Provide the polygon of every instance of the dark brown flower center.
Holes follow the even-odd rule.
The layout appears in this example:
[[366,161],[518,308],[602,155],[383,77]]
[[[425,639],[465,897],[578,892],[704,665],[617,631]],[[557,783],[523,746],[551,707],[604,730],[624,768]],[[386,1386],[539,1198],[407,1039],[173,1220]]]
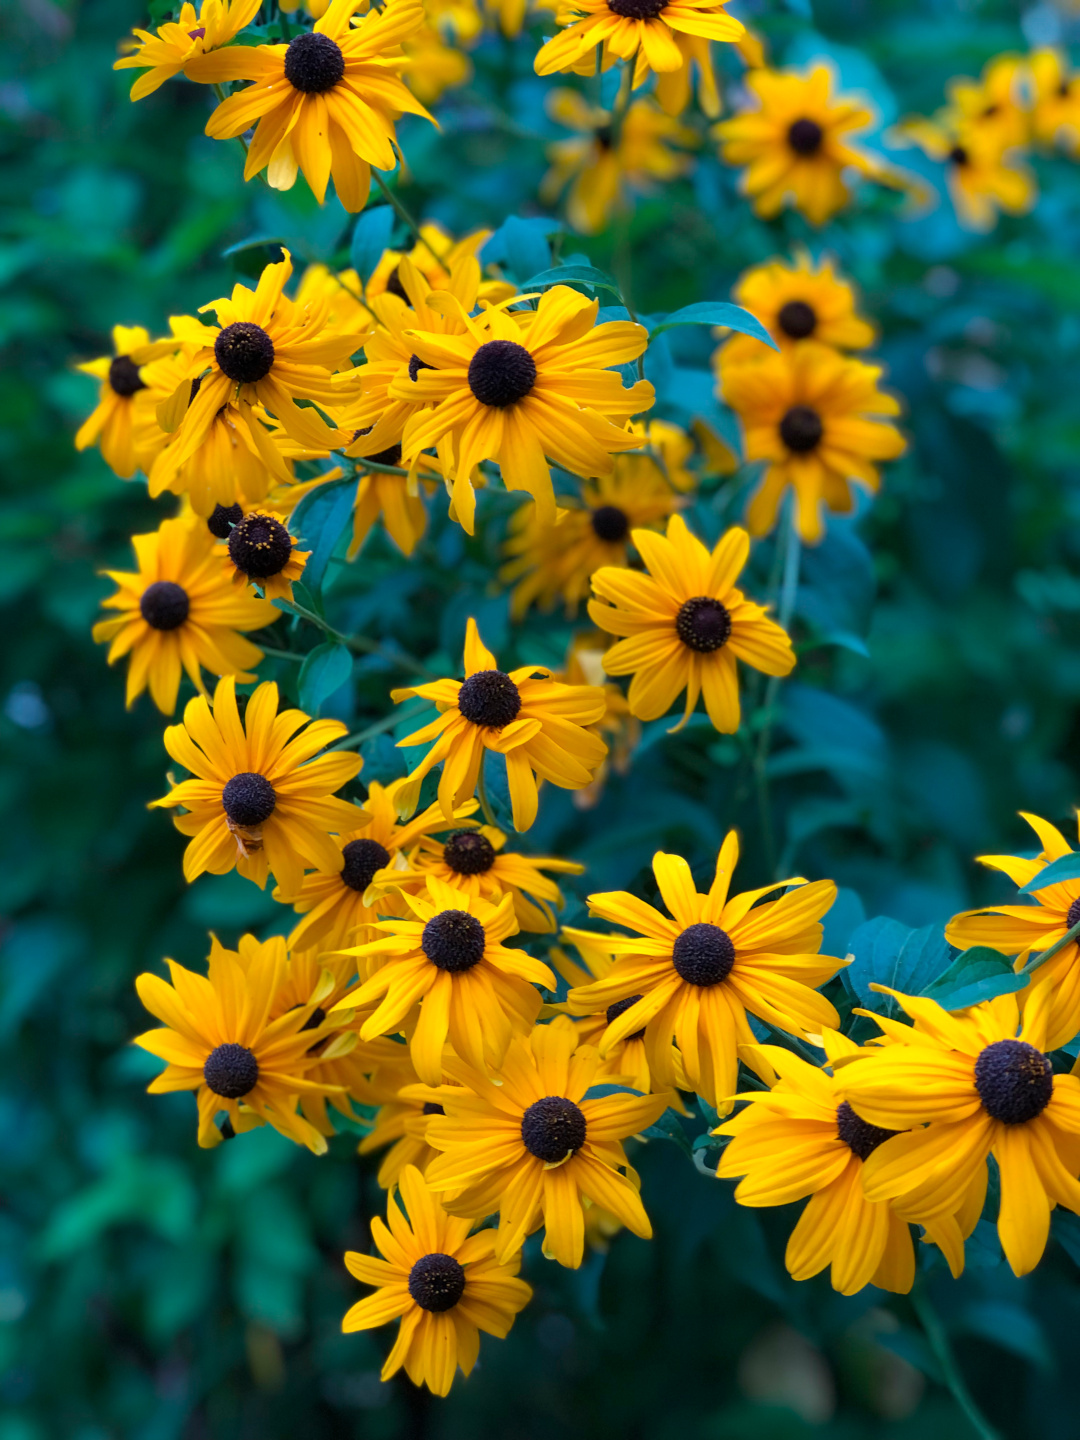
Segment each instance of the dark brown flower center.
[[108,382],[114,393],[126,399],[141,390],[147,388],[139,373],[139,368],[128,355],[116,356],[111,362],[108,374]]
[[505,408],[522,400],[532,389],[537,377],[537,367],[532,355],[524,346],[510,340],[493,340],[481,344],[473,355],[468,368],[468,383],[475,398],[483,405],[498,408]]
[[838,1136],[860,1160],[865,1160],[880,1145],[900,1132],[871,1124],[858,1116],[847,1101],[843,1101],[837,1108],[836,1117]]
[[629,532],[629,520],[624,510],[612,505],[603,505],[591,511],[591,521],[594,532],[599,539],[606,542],[615,543],[625,540]]
[[667,6],[668,0],[607,0],[609,10],[620,17],[640,21],[646,21],[658,17]]
[[383,845],[371,838],[360,838],[349,842],[343,848],[344,863],[340,876],[343,883],[355,892],[362,894],[368,889],[376,873],[391,863],[391,856]]
[[414,354],[409,357],[408,372],[411,381],[415,382],[420,371],[435,368]]
[[732,970],[736,957],[735,946],[727,933],[720,927],[705,921],[688,926],[677,938],[673,947],[673,965],[680,977],[688,983],[701,987],[711,987],[724,981]]
[[190,609],[189,596],[180,585],[170,581],[159,581],[149,585],[140,598],[140,611],[144,620],[154,629],[167,632],[176,629],[187,620]]
[[816,311],[804,301],[794,300],[785,303],[778,312],[778,323],[783,332],[792,339],[801,339],[809,337],[817,327]]
[[229,1042],[217,1046],[206,1059],[203,1069],[204,1081],[213,1093],[227,1099],[238,1099],[248,1094],[259,1081],[259,1068],[257,1059],[251,1050],[236,1043]]
[[440,1103],[427,1101],[423,1103],[421,1113],[426,1116],[437,1115],[445,1115],[445,1109]]
[[273,342],[267,332],[260,326],[250,322],[236,322],[221,330],[215,341],[214,348],[216,362],[226,377],[239,384],[257,383],[268,375],[274,363],[275,353]]
[[519,689],[506,673],[498,670],[477,671],[462,683],[459,691],[458,706],[465,719],[475,725],[501,729],[516,718],[521,708],[521,699]]
[[965,167],[969,162],[970,158],[969,153],[966,148],[960,145],[954,145],[947,156],[948,161],[958,167]]
[[241,505],[222,506],[219,502],[207,521],[207,527],[216,538],[223,540],[228,539],[234,526],[240,523],[243,518],[243,511]]
[[992,1118],[1008,1125],[1027,1123],[1036,1118],[1048,1105],[1053,1095],[1053,1075],[1051,1063],[1047,1056],[1027,1042],[1015,1039],[1005,1039],[993,1043],[982,1050],[975,1062],[975,1086],[985,1111]]
[[[606,1008],[606,1022],[610,1025],[644,997],[640,993],[614,1002]],[[643,1028],[625,1037],[628,1041],[642,1038],[645,1033]]]
[[395,266],[386,283],[386,291],[396,296],[409,304],[409,298],[400,276],[400,266]]
[[525,1110],[521,1123],[522,1140],[529,1153],[547,1164],[556,1164],[577,1151],[585,1143],[587,1131],[586,1118],[577,1104],[562,1096],[547,1096],[536,1101]]
[[486,945],[486,933],[483,925],[476,917],[465,911],[449,909],[438,913],[427,922],[421,936],[421,947],[427,959],[438,968],[454,974],[471,969],[483,958]]
[[307,94],[320,94],[330,90],[341,81],[345,72],[345,58],[339,45],[327,35],[315,31],[296,36],[290,43],[284,61],[285,77],[295,89]]
[[676,617],[675,627],[680,640],[688,647],[700,653],[710,653],[722,647],[730,638],[732,631],[732,619],[729,611],[721,602],[711,597],[693,597],[682,605]]
[[261,774],[254,772],[243,772],[232,777],[225,785],[222,792],[222,805],[229,820],[235,825],[246,828],[260,825],[266,822],[275,811],[276,795],[273,785]]
[[1080,921],[1080,897],[1072,902],[1066,915],[1065,923],[1067,929],[1070,929]]
[[807,406],[797,405],[788,409],[781,420],[779,428],[780,438],[789,451],[800,454],[812,451],[821,441],[824,431],[823,423],[817,411]]
[[228,552],[233,563],[244,575],[257,580],[263,580],[279,574],[287,564],[292,554],[293,543],[287,527],[273,517],[252,512],[234,526],[228,537]]
[[411,1298],[421,1308],[429,1312],[440,1313],[450,1310],[458,1304],[465,1292],[466,1282],[465,1271],[459,1262],[451,1256],[440,1252],[426,1254],[414,1263],[409,1275],[408,1287]]
[[824,138],[824,131],[817,122],[807,118],[799,118],[789,126],[787,137],[790,148],[799,156],[808,157],[818,153]]
[[490,840],[479,831],[463,830],[451,835],[444,844],[443,853],[444,862],[457,874],[472,875],[485,873],[491,869],[496,859],[496,852]]

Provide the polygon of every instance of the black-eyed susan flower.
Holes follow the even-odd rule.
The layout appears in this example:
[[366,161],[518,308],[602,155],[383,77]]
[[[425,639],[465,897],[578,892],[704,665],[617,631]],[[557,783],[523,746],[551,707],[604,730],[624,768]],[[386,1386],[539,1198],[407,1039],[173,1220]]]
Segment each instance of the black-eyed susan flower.
[[535,503],[525,502],[511,517],[503,554],[508,558],[498,574],[504,583],[516,582],[511,602],[511,615],[519,620],[533,603],[549,614],[561,602],[571,618],[589,593],[591,576],[603,566],[628,566],[631,534],[637,528],[658,528],[681,502],[662,470],[650,454],[617,456],[613,474],[582,482],[580,503],[563,496],[554,523],[541,523]]
[[133,31],[132,51],[113,63],[113,69],[141,69],[146,72],[134,81],[130,95],[132,102],[137,101],[154,92],[167,80],[184,71],[188,61],[225,45],[252,21],[260,8],[261,0],[203,0],[199,10],[191,3],[182,4],[177,19],[163,23],[154,33],[139,29]]
[[446,1114],[430,1117],[427,1142],[442,1153],[429,1163],[426,1178],[433,1191],[449,1194],[445,1203],[451,1214],[479,1218],[499,1211],[495,1255],[501,1262],[516,1254],[529,1234],[544,1226],[544,1254],[570,1269],[580,1266],[584,1251],[584,1200],[602,1207],[635,1234],[651,1239],[651,1226],[639,1196],[637,1178],[628,1163],[621,1141],[655,1123],[669,1103],[670,1096],[621,1093],[586,1099],[602,1068],[597,1049],[579,1044],[577,1029],[563,1016],[512,1042],[500,1069],[498,1085],[456,1057],[446,1059],[447,1074],[454,1083],[437,1092]]
[[[403,259],[408,259],[411,265],[425,280],[429,289],[450,289],[455,268],[464,257],[476,257],[493,232],[489,229],[481,229],[471,232],[457,240],[438,222],[426,221],[419,224],[417,240],[409,250],[388,249],[384,251],[364,287],[365,298],[372,299],[388,290],[409,304],[416,303],[409,297],[399,268]],[[480,280],[477,298],[498,301],[514,293],[514,286],[499,280]]]
[[[872,345],[875,338],[874,326],[858,313],[855,287],[837,274],[832,260],[824,257],[816,264],[807,251],[799,250],[792,265],[778,258],[746,270],[733,289],[733,298],[760,320],[781,348],[788,348],[809,338],[839,350],[860,350]],[[733,334],[715,354],[720,367],[765,357],[769,350],[753,337]]]
[[454,888],[496,902],[506,895],[512,896],[515,917],[520,930],[541,933],[553,932],[558,926],[552,907],[562,908],[565,900],[557,884],[544,871],[560,874],[583,874],[584,865],[550,856],[531,856],[505,850],[507,836],[494,826],[487,825],[477,828],[458,830],[444,836],[424,835],[410,853],[408,871],[384,874],[383,881],[414,892],[431,874]]
[[1030,94],[1030,127],[1033,140],[1047,147],[1060,146],[1075,159],[1080,153],[1080,72],[1073,71],[1066,57],[1052,47],[1036,49],[1028,58],[1027,71]]
[[497,461],[507,490],[527,490],[538,504],[541,518],[551,521],[556,510],[548,460],[573,473],[588,477],[611,473],[614,454],[635,448],[639,441],[624,428],[628,419],[652,406],[655,391],[649,382],[641,380],[626,388],[615,366],[636,359],[647,346],[648,332],[631,321],[596,322],[598,303],[563,285],[547,289],[533,314],[523,317],[491,305],[471,318],[455,295],[443,297],[444,314],[455,310],[461,323],[457,335],[414,330],[406,333],[418,364],[414,375],[398,376],[389,386],[389,396],[433,407],[415,411],[406,422],[402,442],[405,464],[410,464],[427,448],[439,446],[446,474],[453,479],[453,515],[469,534],[473,533],[475,504],[472,473],[484,460]]
[[687,67],[691,57],[680,41],[685,37],[699,37],[708,41],[735,43],[745,34],[744,24],[727,14],[720,0],[571,0],[559,9],[557,17],[564,28],[540,49],[533,64],[537,74],[544,75],[577,69],[588,55],[592,70],[592,57],[598,46],[602,46],[602,67],[606,69],[618,61],[634,61],[633,87],[641,86],[652,72],[660,76]]
[[993,139],[1002,150],[1027,144],[1029,136],[1029,122],[1026,93],[1029,87],[1029,68],[1026,58],[1015,54],[999,54],[988,60],[978,81],[964,76],[952,78],[946,87],[949,103],[942,113],[951,116],[959,126],[977,129]]
[[[274,892],[274,899],[291,905],[303,918],[290,935],[290,944],[295,950],[315,945],[324,953],[375,935],[368,929],[382,914],[403,912],[403,905],[393,889],[379,895],[378,907],[373,893],[370,904],[365,898],[378,875],[396,880],[407,866],[406,851],[428,832],[445,829],[448,823],[439,805],[430,806],[403,823],[399,820],[397,797],[406,781],[398,780],[385,787],[374,780],[368,788],[368,796],[361,808],[367,820],[363,827],[346,830],[332,838],[342,857],[330,868],[319,867],[304,876],[298,892],[287,894],[281,885]],[[455,823],[466,825],[478,807],[475,799],[468,799],[455,811]]]
[[852,481],[874,494],[880,486],[879,462],[902,455],[907,442],[888,418],[900,414],[899,400],[878,388],[883,368],[841,354],[831,347],[807,340],[780,352],[769,352],[751,364],[720,365],[720,392],[741,419],[747,460],[768,462],[764,474],[747,507],[746,522],[753,535],[764,535],[775,525],[783,497],[790,487],[793,494],[795,524],[802,540],[815,545],[824,536],[824,511],[848,512],[853,508]]
[[[731,897],[728,892],[739,853],[738,839],[732,830],[718,853],[715,877],[707,895],[697,892],[686,860],[659,852],[652,859],[655,879],[670,916],[624,891],[589,896],[589,913],[637,932],[620,943],[615,965],[606,977],[571,990],[567,1002],[571,1014],[594,1014],[633,996],[635,1001],[612,1018],[599,1042],[600,1055],[643,1027],[650,1070],[663,1085],[677,1083],[672,1044],[676,1045],[691,1086],[719,1111],[729,1110],[735,1089],[740,1045],[755,1044],[746,1012],[786,1032],[802,1037],[839,1024],[834,1007],[815,989],[842,968],[842,960],[819,954],[822,935],[821,918],[836,899],[836,886],[830,881],[806,882],[798,877]],[[774,900],[755,903],[783,886],[795,887]]]
[[782,676],[790,672],[796,660],[787,633],[767,616],[765,608],[747,600],[735,583],[749,555],[749,535],[737,526],[729,530],[710,553],[676,514],[670,517],[666,536],[636,529],[631,537],[646,566],[646,573],[604,566],[591,577],[595,598],[589,601],[589,613],[597,627],[622,637],[603,656],[604,669],[611,675],[633,675],[628,695],[631,714],[648,721],[667,714],[685,689],[684,724],[702,694],[710,720],[720,732],[735,733],[741,720],[736,660],[767,674]]
[[186,705],[183,723],[166,728],[164,742],[169,755],[191,774],[150,807],[183,808],[185,813],[173,817],[177,830],[192,838],[184,853],[184,874],[189,883],[205,872],[222,875],[235,868],[262,888],[270,872],[288,894],[300,891],[305,865],[333,871],[340,865],[341,852],[328,832],[346,832],[365,825],[365,812],[333,795],[362,768],[362,758],[343,752],[319,755],[324,746],[344,737],[347,727],[333,720],[312,720],[297,708],[278,712],[278,686],[264,682],[249,696],[242,721],[238,711],[234,680],[229,676],[217,684],[212,704],[202,695]]
[[[1080,919],[1080,879],[1061,881],[1031,892],[1028,903],[995,906],[956,914],[946,928],[946,940],[960,949],[985,945],[1015,958],[1017,969],[1062,939]],[[1080,947],[1072,940],[1037,970],[1037,982],[1050,981],[1054,988],[1053,1024],[1046,1037],[1046,1049],[1053,1050],[1071,1041],[1080,1031]],[[1048,864],[1072,852],[1067,840],[1054,825],[1034,815],[1021,812],[1021,816],[1034,830],[1043,849],[1034,859],[1008,855],[977,856],[979,863],[1004,873],[1019,886],[1029,885]],[[1030,986],[1016,994],[1022,1008],[1035,992]]]
[[244,958],[216,944],[209,958],[207,976],[201,976],[168,960],[172,984],[148,972],[137,977],[136,987],[143,1004],[166,1027],[141,1034],[132,1042],[167,1062],[166,1068],[148,1087],[150,1093],[197,1091],[199,1146],[212,1148],[224,1138],[215,1116],[225,1111],[236,1134],[265,1122],[317,1154],[326,1153],[326,1139],[296,1111],[299,1098],[308,1093],[328,1094],[332,1088],[311,1079],[309,1074],[331,1051],[312,1055],[328,1037],[335,1053],[345,1053],[355,1042],[355,1035],[342,1033],[337,1022],[308,1023],[316,1016],[315,1004],[302,1005],[274,1018],[270,1016],[286,964],[283,944],[257,944]]
[[[909,1223],[913,1217],[895,1202],[867,1200],[862,1185],[863,1166],[875,1150],[898,1132],[863,1121],[844,1098],[837,1080],[824,1069],[811,1065],[779,1046],[756,1046],[758,1070],[773,1069],[779,1077],[771,1089],[737,1095],[747,1106],[713,1133],[731,1137],[715,1171],[719,1179],[739,1179],[734,1198],[749,1207],[770,1207],[808,1200],[786,1246],[785,1263],[794,1280],[806,1280],[830,1267],[832,1288],[851,1296],[870,1284],[895,1293],[908,1294],[915,1278],[915,1258]],[[964,1237],[954,1216],[928,1222],[928,1234],[946,1238],[948,1258],[962,1267]],[[865,1051],[832,1031],[824,1037],[828,1058]],[[978,1218],[978,1209],[970,1217],[969,1231]]]
[[166,437],[140,426],[136,413],[136,399],[148,386],[141,373],[141,367],[177,345],[171,340],[153,342],[144,328],[117,325],[112,330],[114,354],[80,364],[76,369],[102,381],[98,404],[76,433],[75,447],[81,451],[97,443],[106,462],[120,478],[130,479],[138,469],[148,470]]
[[290,190],[300,169],[320,204],[332,174],[338,198],[347,211],[360,212],[368,200],[371,166],[390,171],[396,167],[395,121],[406,112],[432,118],[399,78],[407,63],[401,47],[424,24],[424,9],[416,0],[390,0],[386,7],[351,20],[363,0],[334,0],[312,30],[293,37],[288,44],[234,47],[190,60],[184,69],[191,79],[206,83],[248,80],[255,83],[222,101],[205,126],[211,138],[235,138],[254,126],[243,175],[248,181],[264,169],[270,187]]
[[287,525],[273,515],[251,510],[230,526],[224,548],[228,568],[232,570],[234,583],[242,586],[253,585],[258,587],[267,599],[292,600],[292,583],[301,579],[309,552],[298,551]]
[[353,532],[347,555],[348,561],[356,558],[375,523],[381,518],[385,531],[406,557],[410,556],[426,530],[427,511],[413,477],[403,474],[391,474],[365,468],[365,460],[387,466],[401,466],[401,445],[395,444],[358,462],[359,474],[353,514]]
[[904,1131],[876,1150],[863,1167],[864,1194],[871,1201],[896,1200],[922,1218],[953,1214],[967,1205],[979,1213],[986,1193],[988,1155],[996,1160],[1002,1190],[997,1226],[1004,1254],[1016,1275],[1027,1274],[1040,1261],[1048,1237],[1051,1208],[1056,1204],[1080,1213],[1080,1082],[1075,1075],[1054,1075],[1046,1038],[1057,1026],[1054,982],[1045,980],[1036,986],[1021,1015],[1015,994],[1004,995],[952,1015],[931,999],[906,996],[877,985],[872,987],[893,996],[916,1023],[913,1027],[872,1016],[892,1042],[871,1056],[853,1058],[838,1071],[839,1088],[855,1112],[869,1124]]
[[964,121],[953,112],[941,111],[936,118],[910,117],[895,128],[896,139],[914,143],[930,158],[943,164],[945,183],[960,225],[975,232],[988,232],[996,225],[999,211],[1011,215],[1025,214],[1033,207],[1038,193],[1034,177],[1015,148],[1005,147],[993,129]]
[[758,105],[718,124],[712,129],[725,163],[745,168],[740,187],[751,199],[755,212],[766,219],[776,216],[786,204],[793,204],[812,224],[821,225],[850,202],[851,194],[844,172],[854,171],[885,184],[900,183],[891,166],[848,143],[854,133],[865,129],[873,123],[873,111],[852,97],[833,95],[833,73],[827,65],[819,62],[803,73],[765,68],[748,73],[745,83]]
[[479,1355],[479,1331],[504,1338],[533,1293],[530,1286],[518,1278],[519,1255],[498,1263],[494,1258],[495,1236],[490,1230],[469,1236],[470,1222],[448,1216],[415,1167],[407,1165],[400,1176],[400,1194],[407,1211],[407,1219],[393,1195],[388,1196],[389,1230],[377,1216],[371,1222],[372,1238],[384,1259],[347,1251],[344,1263],[355,1278],[376,1288],[375,1294],[354,1304],[341,1322],[344,1333],[375,1328],[400,1317],[399,1334],[381,1372],[385,1381],[404,1367],[412,1382],[442,1396],[448,1394],[458,1369],[469,1376]]
[[540,1012],[541,998],[536,984],[554,990],[556,980],[549,967],[521,950],[506,947],[502,942],[518,931],[512,894],[503,895],[496,904],[428,875],[424,893],[404,893],[407,917],[381,920],[372,925],[379,938],[351,948],[350,953],[377,966],[357,990],[339,1003],[339,1008],[378,1006],[359,1028],[363,1042],[400,1031],[417,1004],[420,1013],[409,1035],[410,1056],[419,1078],[428,1085],[438,1085],[443,1077],[444,1049],[448,1039],[455,1052],[483,1074],[501,1064],[513,1034],[527,1032]]
[[104,571],[119,589],[101,603],[104,609],[119,613],[95,624],[92,636],[97,643],[109,643],[108,663],[130,656],[125,697],[128,708],[147,687],[156,705],[165,715],[174,712],[182,672],[186,672],[198,691],[205,694],[202,667],[218,676],[232,675],[246,682],[255,678],[249,671],[260,663],[264,653],[239,632],[262,629],[278,619],[279,612],[249,587],[239,589],[231,583],[208,529],[195,519],[178,518],[163,521],[156,532],[131,537],[138,567],[137,572]]
[[482,642],[474,619],[468,618],[464,657],[466,677],[462,683],[448,679],[390,692],[395,703],[415,695],[433,701],[441,713],[437,720],[397,742],[400,748],[434,742],[398,799],[407,813],[415,806],[422,780],[436,765],[443,764],[437,796],[445,817],[452,821],[456,807],[474,795],[487,750],[504,755],[515,829],[525,831],[534,823],[538,808],[537,780],[545,780],[571,791],[586,785],[607,752],[605,743],[586,728],[600,720],[606,710],[603,692],[593,686],[569,686],[553,680],[547,667],[524,666],[507,673],[498,669],[495,658]]
[[[376,1178],[382,1188],[391,1189],[398,1185],[404,1168],[411,1164],[423,1174],[436,1153],[427,1142],[427,1128],[432,1115],[445,1113],[438,1100],[422,1098],[420,1091],[421,1083],[413,1068],[407,1047],[386,1040],[377,1042],[385,1047],[387,1055],[374,1070],[361,1096],[364,1104],[377,1107],[371,1130],[359,1143],[357,1153],[364,1156],[385,1149]],[[403,1095],[401,1091],[410,1086],[412,1094]]]
[[595,234],[604,228],[617,208],[626,204],[628,191],[648,193],[659,182],[666,182],[688,172],[694,161],[685,151],[698,145],[697,133],[647,100],[633,101],[617,129],[612,125],[612,113],[589,104],[579,92],[561,88],[551,91],[545,104],[550,117],[578,134],[574,138],[556,141],[546,148],[551,166],[541,184],[540,197],[553,203],[569,185],[565,211],[572,227],[582,234]]
[[320,454],[340,443],[339,432],[310,407],[302,408],[296,403],[300,398],[326,408],[339,404],[341,396],[331,383],[331,369],[345,363],[361,339],[328,329],[326,306],[299,306],[282,293],[293,269],[288,250],[282,261],[266,266],[254,291],[238,282],[230,297],[209,302],[202,310],[215,310],[219,324],[211,327],[185,316],[172,321],[176,338],[192,352],[190,370],[170,397],[158,407],[159,424],[174,437],[170,445],[170,463],[177,468],[187,462],[204,443],[222,406],[231,403],[253,446],[272,472],[288,482],[290,478],[255,406],[265,407],[291,440]]

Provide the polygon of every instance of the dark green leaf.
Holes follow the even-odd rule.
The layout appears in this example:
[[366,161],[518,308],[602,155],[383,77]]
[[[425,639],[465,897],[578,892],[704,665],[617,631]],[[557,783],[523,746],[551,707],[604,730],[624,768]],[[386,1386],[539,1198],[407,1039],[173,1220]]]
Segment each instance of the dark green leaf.
[[308,654],[300,670],[299,683],[300,707],[309,714],[317,715],[322,703],[344,685],[352,672],[353,658],[347,647],[335,642],[327,642],[318,646]]
[[943,974],[921,991],[923,995],[934,1000],[946,1010],[959,1010],[1006,993],[1012,993],[1025,987],[1028,982],[1027,976],[1015,972],[1010,961],[998,952],[986,947],[973,947],[958,955]]
[[655,336],[678,326],[697,324],[725,327],[761,340],[775,351],[778,347],[761,322],[743,308],[728,302],[699,302],[682,308],[656,320],[651,329],[651,336]]
[[313,589],[319,589],[329,560],[351,517],[357,483],[355,479],[345,479],[320,486],[303,497],[293,513],[291,524],[292,532],[310,552],[304,571],[304,584]]
[[1080,878],[1080,851],[1064,855],[1046,865],[1036,876],[1019,889],[1019,894],[1029,894],[1060,882],[1074,880]]
[[350,248],[350,264],[357,272],[363,284],[366,285],[379,262],[384,251],[389,248],[395,218],[393,209],[388,205],[368,207],[360,215],[354,228]]
[[606,289],[621,297],[619,286],[608,275],[592,266],[577,264],[556,267],[541,272],[520,283],[522,291],[527,292],[562,284],[567,285],[576,284],[596,289]]

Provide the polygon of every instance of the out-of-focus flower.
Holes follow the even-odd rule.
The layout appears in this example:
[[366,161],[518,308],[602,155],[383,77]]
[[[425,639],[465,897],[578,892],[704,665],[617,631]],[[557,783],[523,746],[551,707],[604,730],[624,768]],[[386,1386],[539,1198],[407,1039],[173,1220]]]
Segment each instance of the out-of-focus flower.
[[[746,270],[732,290],[733,298],[759,320],[783,349],[809,338],[839,350],[862,350],[874,343],[875,327],[857,313],[857,297],[852,283],[837,276],[832,260],[825,258],[815,264],[807,251],[800,250],[792,264],[778,258]],[[732,334],[714,356],[718,369],[736,363],[764,358],[770,351],[752,336]]]
[[190,3],[182,4],[178,19],[161,24],[155,33],[137,29],[133,33],[132,50],[114,63],[113,69],[143,69],[147,71],[133,82],[130,98],[134,102],[154,92],[168,79],[183,71],[191,59],[215,50],[231,41],[255,17],[262,0],[204,0],[199,11]]
[[943,110],[935,119],[915,116],[907,118],[894,128],[893,135],[901,143],[905,140],[915,144],[929,157],[945,165],[945,183],[960,225],[980,233],[990,231],[996,225],[999,211],[1015,215],[1025,213],[1032,208],[1037,197],[1037,187],[1033,176],[1016,149],[1004,149],[994,131],[979,125],[961,122],[956,115]]
[[1074,158],[1080,158],[1080,74],[1072,70],[1066,58],[1059,52],[1049,47],[1033,51],[1028,62],[1031,135],[1036,142],[1049,147],[1060,146]]
[[98,404],[76,433],[75,446],[80,452],[97,442],[106,462],[120,478],[130,479],[138,468],[148,470],[167,437],[155,426],[149,429],[141,425],[136,400],[147,388],[147,381],[142,374],[142,365],[176,348],[177,342],[171,339],[152,342],[145,328],[118,326],[112,329],[114,354],[80,364],[75,368],[102,381]]

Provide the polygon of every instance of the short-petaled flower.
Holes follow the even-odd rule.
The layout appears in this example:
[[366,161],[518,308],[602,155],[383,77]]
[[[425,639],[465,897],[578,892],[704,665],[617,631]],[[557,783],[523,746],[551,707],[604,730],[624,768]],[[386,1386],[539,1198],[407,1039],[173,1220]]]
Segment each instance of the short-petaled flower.
[[185,0],[176,19],[161,24],[154,33],[139,29],[133,31],[132,51],[113,63],[113,69],[141,69],[146,71],[134,81],[130,94],[131,101],[137,101],[154,92],[167,80],[184,71],[188,61],[224,46],[252,21],[260,8],[261,0],[203,0],[199,10]]
[[106,462],[120,478],[130,479],[138,469],[148,470],[167,437],[159,431],[145,429],[139,422],[137,398],[148,388],[141,372],[142,365],[177,347],[175,340],[151,341],[145,328],[118,326],[112,329],[114,354],[77,365],[76,369],[102,381],[98,404],[76,433],[75,447],[81,451],[97,443]]
[[286,523],[265,511],[251,510],[230,526],[223,548],[226,568],[231,571],[234,584],[241,586],[256,585],[267,599],[292,600],[292,584],[302,578],[305,564],[310,552],[298,550]]

